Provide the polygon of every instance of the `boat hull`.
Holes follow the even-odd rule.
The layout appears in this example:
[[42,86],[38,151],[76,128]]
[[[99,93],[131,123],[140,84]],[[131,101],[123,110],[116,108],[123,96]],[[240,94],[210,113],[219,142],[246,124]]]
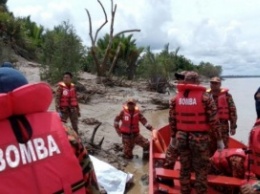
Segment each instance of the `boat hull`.
[[[157,149],[157,146],[155,146],[155,140],[154,136],[150,142],[150,147],[149,172],[149,194],[153,194],[162,193],[163,190],[166,193],[176,194],[180,194],[180,190],[179,175],[180,165],[179,161],[177,161],[173,170],[165,169],[158,167],[158,164],[163,162],[164,158],[165,158],[165,154],[161,152],[161,149]],[[221,185],[237,187],[247,181],[246,180],[230,177],[224,176],[208,175],[208,179],[209,185]],[[167,125],[158,130],[160,138],[162,138],[166,145],[169,145],[171,135],[170,132],[169,126]],[[229,139],[229,148],[245,148],[248,147],[244,144],[231,137]],[[160,183],[159,178],[174,179],[174,187],[168,186],[162,183]],[[208,193],[215,194],[221,193],[213,189],[213,187],[209,186]],[[194,182],[195,178],[193,172],[191,178]],[[196,193],[193,190],[192,193]],[[253,179],[249,181],[254,181]]]

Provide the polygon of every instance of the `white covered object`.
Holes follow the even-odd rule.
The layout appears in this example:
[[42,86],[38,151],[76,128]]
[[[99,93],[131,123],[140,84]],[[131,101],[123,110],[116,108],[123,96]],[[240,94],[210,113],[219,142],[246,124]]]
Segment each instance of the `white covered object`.
[[126,185],[126,183],[132,180],[133,176],[133,174],[126,173],[122,171],[117,169],[111,165],[107,163],[100,160],[93,156],[90,156],[91,159],[94,166],[94,167],[99,185],[103,187],[106,191],[109,194],[124,194]]

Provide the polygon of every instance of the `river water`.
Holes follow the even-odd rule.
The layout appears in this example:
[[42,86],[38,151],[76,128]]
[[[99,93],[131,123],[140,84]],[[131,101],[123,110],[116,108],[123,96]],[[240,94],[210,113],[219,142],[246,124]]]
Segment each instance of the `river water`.
[[[238,126],[237,131],[234,137],[238,140],[243,142],[247,144],[248,142],[248,136],[251,129],[254,123],[256,118],[256,114],[254,100],[254,94],[260,85],[260,78],[226,78],[222,83],[222,87],[227,88],[233,97],[235,104],[236,104],[238,117],[237,126]],[[148,162],[143,162],[141,158],[135,158],[131,164],[127,168],[128,171],[134,174],[135,180],[135,184],[133,188],[126,193],[130,194],[144,194],[148,193],[148,186],[143,184],[140,179],[143,174],[149,174]],[[167,124],[168,122],[168,110],[164,110],[162,111],[157,111],[145,112],[144,116],[145,115],[148,120],[154,127],[159,128]],[[140,157],[141,149],[136,146],[135,151]],[[143,130],[142,133],[147,137],[148,132]],[[169,96],[169,100],[170,98],[173,96]]]

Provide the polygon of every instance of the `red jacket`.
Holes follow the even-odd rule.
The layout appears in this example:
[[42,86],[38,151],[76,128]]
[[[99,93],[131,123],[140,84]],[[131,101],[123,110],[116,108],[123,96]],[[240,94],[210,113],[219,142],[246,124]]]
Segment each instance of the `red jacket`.
[[260,176],[260,142],[259,144],[260,138],[260,119],[258,119],[255,124],[252,130],[251,131],[249,139],[249,149],[253,150],[251,155],[250,153],[251,167],[252,172],[259,176]]
[[122,122],[120,128],[120,132],[123,133],[129,133],[127,134],[134,133],[139,133],[139,112],[140,114],[138,107],[136,106],[133,114],[130,113],[127,107],[128,106],[124,106],[123,108],[124,114],[122,120]]
[[[197,85],[187,84],[179,84],[178,83],[177,88],[179,92],[176,97],[176,110],[177,130],[186,131],[194,131],[198,132],[208,131],[210,128],[209,123],[208,125],[207,120],[205,108],[202,102],[203,93],[206,91],[205,87]],[[184,94],[186,90],[190,90],[189,91],[188,97],[185,97]]]
[[[230,114],[228,102],[227,95],[228,89],[225,89],[223,87],[218,95],[217,99],[218,115],[219,119],[228,120],[230,119]],[[211,92],[211,89],[210,89],[206,92]]]
[[58,85],[62,88],[62,92],[60,102],[60,107],[76,107],[78,106],[77,97],[75,86],[74,84],[71,84],[69,88],[64,82],[59,82]]
[[83,176],[80,165],[73,152],[59,117],[56,112],[46,112],[52,100],[52,95],[50,87],[43,82],[38,84],[29,84],[21,87],[7,94],[0,94],[0,104],[4,106],[0,110],[0,127],[1,131],[0,142],[0,193],[10,194],[17,193],[35,194],[58,193],[72,193],[75,188],[75,193],[86,193],[84,186]]
[[246,159],[247,157],[243,149],[229,148],[231,149],[225,149],[220,152],[221,151],[216,151],[214,155],[211,158],[211,159],[216,167],[219,169],[223,169],[225,170],[229,173],[231,173],[230,165],[229,164],[229,158],[233,156],[239,156],[245,159],[244,167],[246,168],[247,166],[247,161]]

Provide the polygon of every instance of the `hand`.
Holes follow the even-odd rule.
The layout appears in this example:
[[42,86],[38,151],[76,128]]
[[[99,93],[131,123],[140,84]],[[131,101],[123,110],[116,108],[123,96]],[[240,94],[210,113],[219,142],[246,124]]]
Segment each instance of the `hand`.
[[81,117],[81,115],[79,111],[78,113],[78,117]]
[[232,136],[236,134],[236,129],[231,129],[230,132],[231,137]]
[[217,141],[217,145],[218,151],[222,151],[225,147],[223,140],[222,139]]
[[149,124],[148,125],[147,123],[146,128],[151,131],[153,130],[153,127]]
[[58,113],[60,117],[61,118],[62,118],[62,114],[63,113],[59,112]]
[[116,128],[116,131],[119,137],[123,136],[122,135],[119,128]]
[[121,137],[122,136],[121,132],[117,131],[118,136]]

